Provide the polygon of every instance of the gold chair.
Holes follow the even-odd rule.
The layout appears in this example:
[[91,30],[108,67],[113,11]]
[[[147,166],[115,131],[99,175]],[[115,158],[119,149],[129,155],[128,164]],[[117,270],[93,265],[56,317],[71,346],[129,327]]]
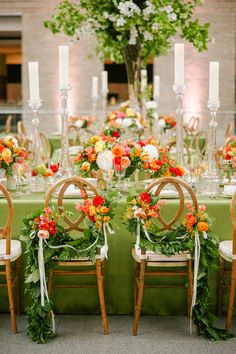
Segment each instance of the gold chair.
[[[54,288],[98,288],[98,292],[99,296],[102,319],[103,324],[104,334],[108,334],[108,327],[105,302],[104,289],[104,260],[105,258],[102,251],[96,257],[96,261],[93,261],[88,258],[68,259],[67,261],[60,261],[54,260],[57,264],[57,268],[49,273],[48,290],[50,295]],[[79,177],[69,177],[61,180],[53,186],[46,196],[44,207],[49,207],[51,199],[56,191],[56,190],[60,190],[60,191],[57,197],[57,208],[60,214],[64,212],[63,205],[63,198],[68,187],[74,185],[80,190],[84,191],[85,194],[84,199],[88,199],[87,190],[92,191],[94,195],[98,195],[96,188],[91,184],[85,180]],[[61,276],[82,276],[87,275],[96,276],[97,285],[91,284],[82,284],[78,285],[74,284],[64,285],[54,283],[54,278]],[[81,224],[84,220],[86,216],[85,213],[81,213],[77,219],[73,222],[68,216],[64,216],[64,221],[66,225],[65,231],[69,232],[74,231],[82,232],[85,230]],[[68,267],[73,267],[69,271],[64,269]],[[81,271],[77,269],[82,267]]]
[[[145,284],[145,277],[150,277],[154,280],[154,277],[161,277],[165,276],[170,277],[186,277],[188,282],[187,292],[188,296],[188,314],[190,314],[193,290],[192,256],[190,252],[183,253],[167,256],[160,253],[154,253],[141,248],[141,255],[133,248],[132,253],[134,260],[135,283],[134,286],[134,314],[133,335],[136,336],[140,317],[143,296],[144,288],[186,288],[185,283],[184,285],[168,284],[169,285],[161,284]],[[172,230],[174,225],[178,222],[182,215],[184,209],[186,197],[186,191],[195,210],[199,209],[196,197],[193,191],[187,183],[177,178],[171,177],[163,177],[151,184],[146,191],[150,192],[156,189],[155,194],[157,196],[161,195],[162,190],[168,185],[170,185],[175,188],[179,195],[179,203],[177,212],[173,218],[167,222],[159,212],[157,218],[161,226],[159,231]],[[171,268],[181,268],[181,270],[168,270]],[[161,270],[156,270],[159,266]],[[156,269],[152,270],[154,266]]]
[[[16,291],[16,305],[17,313],[20,314],[20,258],[22,250],[21,247],[21,242],[17,240],[11,240],[11,234],[13,211],[13,207],[11,199],[8,192],[4,186],[0,183],[0,192],[6,200],[7,204],[4,208],[8,208],[8,212],[7,219],[5,226],[0,226],[0,264],[1,268],[0,271],[0,275],[6,277],[6,283],[1,283],[0,287],[7,287],[8,292],[9,306],[11,318],[11,324],[12,330],[15,334],[17,331],[17,327],[15,310],[13,294],[13,287]],[[14,264],[14,269],[12,269],[12,264]]]
[[[233,227],[233,235],[232,240],[227,240],[220,242],[219,246],[220,260],[219,272],[218,293],[218,315],[221,316],[223,291],[226,287],[230,289],[226,325],[226,330],[230,333],[234,303],[236,283],[236,219],[235,212],[236,196],[236,192],[235,192],[232,199],[230,206],[230,216]],[[225,262],[230,262],[232,265],[232,269],[230,270],[225,269]],[[225,275],[230,275],[231,280],[228,284],[225,279]]]
[[72,146],[76,146],[78,144],[79,130],[77,126],[75,125],[69,125],[68,130],[68,135],[69,145]]
[[6,120],[5,127],[5,134],[9,134],[11,132],[13,117],[12,115],[9,115]]
[[196,117],[192,116],[187,124],[186,122],[183,127],[184,127],[187,137],[190,135],[190,136],[196,134],[198,130],[199,124],[199,117]]
[[[207,146],[208,137],[207,132],[203,131],[199,131],[196,135],[194,135],[190,141],[189,148],[197,151],[197,155],[198,154],[200,158],[201,157],[205,154]],[[202,140],[204,139],[204,144],[202,144]]]
[[22,146],[24,145],[26,140],[27,140],[27,136],[25,127],[23,121],[18,121],[17,124],[17,137],[20,145]]
[[[184,159],[187,161],[185,161],[188,166],[191,162],[191,156],[189,148],[189,147],[184,141],[183,145],[184,151]],[[177,140],[173,141],[169,144],[169,151],[171,155],[171,149],[172,151],[174,147],[176,150],[176,141]]]

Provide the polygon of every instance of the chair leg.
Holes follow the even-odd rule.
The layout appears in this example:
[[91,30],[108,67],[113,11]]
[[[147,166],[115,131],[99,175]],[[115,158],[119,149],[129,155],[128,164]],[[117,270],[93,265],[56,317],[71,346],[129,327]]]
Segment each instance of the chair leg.
[[218,282],[218,289],[217,306],[217,315],[220,316],[221,316],[222,310],[222,303],[223,291],[224,273],[225,262],[223,258],[220,255],[219,264]]
[[136,309],[135,310],[135,314],[133,326],[133,335],[136,336],[137,334],[138,327],[140,316],[141,309],[142,303],[143,294],[144,288],[144,279],[146,262],[145,260],[141,260],[141,264],[140,268],[139,279],[138,293]]
[[99,258],[96,262],[96,266],[97,280],[98,289],[100,304],[102,318],[104,333],[106,336],[108,333],[108,326],[106,312],[105,300],[104,293],[104,283],[102,273],[102,263],[100,259]]
[[17,314],[19,315],[21,313],[20,304],[20,279],[21,263],[21,258],[19,257],[16,261],[15,267],[16,267],[15,273],[16,275],[16,306]]
[[11,266],[10,260],[6,260],[6,276],[8,293],[9,305],[10,312],[11,318],[11,324],[12,330],[15,334],[17,331],[16,316],[14,308],[14,302],[12,285],[12,281]]
[[137,284],[136,279],[138,276],[138,270],[139,264],[135,259],[134,262],[134,314],[136,310],[137,300]]
[[52,293],[53,287],[53,271],[50,271],[48,277],[48,291],[49,297]]
[[231,281],[230,294],[228,308],[226,324],[226,329],[229,333],[231,326],[232,316],[233,310],[234,300],[236,284],[236,261],[233,261],[232,264],[232,270]]
[[190,317],[192,301],[193,291],[193,279],[192,264],[192,260],[188,260],[188,316]]

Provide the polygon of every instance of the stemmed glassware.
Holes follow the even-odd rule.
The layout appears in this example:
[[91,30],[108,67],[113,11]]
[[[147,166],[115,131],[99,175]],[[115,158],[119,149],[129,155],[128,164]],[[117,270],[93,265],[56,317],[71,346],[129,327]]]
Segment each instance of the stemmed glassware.
[[15,177],[16,181],[16,194],[17,196],[21,196],[22,194],[22,188],[24,181],[24,177],[27,170],[27,167],[24,158],[20,157],[18,157],[15,162],[13,166],[13,176]]
[[106,189],[110,190],[112,186],[112,180],[114,173],[114,169],[109,169],[107,170],[102,170],[104,180],[106,181],[107,185]]
[[126,172],[126,168],[123,168],[120,159],[114,158],[113,161],[114,172],[116,177],[118,178],[118,184],[119,194],[121,194],[122,189],[123,191],[123,186],[121,182],[122,180],[123,177],[124,179]]

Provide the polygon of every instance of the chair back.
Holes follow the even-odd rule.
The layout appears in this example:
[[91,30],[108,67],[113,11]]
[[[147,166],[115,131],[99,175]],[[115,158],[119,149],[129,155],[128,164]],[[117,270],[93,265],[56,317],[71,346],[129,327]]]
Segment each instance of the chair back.
[[23,121],[18,121],[17,124],[17,134],[18,140],[20,144],[20,145],[24,145],[25,142],[27,138],[26,131]]
[[11,132],[13,117],[12,115],[9,115],[6,120],[5,127],[5,133],[8,134]]
[[231,201],[230,208],[230,214],[231,220],[233,227],[233,246],[232,253],[235,257],[236,255],[236,217],[235,213],[236,195],[236,191],[235,191]]
[[199,156],[201,156],[205,154],[207,146],[208,137],[207,132],[203,131],[199,131],[192,139],[190,143],[190,148],[195,149],[197,152]]
[[226,129],[225,136],[225,140],[226,140],[232,135],[233,131],[233,129],[234,127],[232,122],[229,122]]
[[[41,132],[40,131],[39,136],[41,145],[40,148],[40,153],[42,161],[45,163],[49,162],[51,157],[51,145],[49,140],[46,136],[46,135]],[[23,146],[27,151],[32,152],[32,146],[33,144],[32,139],[27,138],[24,143]]]
[[[3,207],[8,209],[6,220],[4,223],[6,225],[0,225],[0,239],[5,238],[6,238],[6,255],[10,255],[11,251],[10,247],[11,243],[11,231],[12,223],[13,211],[13,207],[11,199],[9,194],[6,188],[0,183],[0,194],[4,194],[3,195],[7,203],[7,206],[3,205],[5,206]],[[1,218],[1,223],[2,221],[2,216]]]
[[[93,192],[93,196],[99,195],[96,188],[90,183],[84,179],[76,176],[72,177],[69,177],[62,179],[55,184],[53,186],[49,191],[46,196],[44,206],[49,207],[51,203],[51,197],[57,197],[57,209],[60,214],[63,214],[65,210],[63,206],[63,201],[66,197],[66,192],[69,187],[73,185],[78,189],[78,200],[86,200],[89,196],[88,192]],[[81,225],[87,215],[83,212],[80,212],[79,216],[76,220],[71,220],[68,215],[64,215],[64,221],[66,225],[65,230],[68,232],[74,230],[82,232],[85,230]],[[79,194],[82,190],[82,195]],[[79,213],[77,210],[76,213]]]
[[157,196],[161,197],[161,193],[168,184],[177,191],[178,195],[178,208],[175,214],[170,221],[165,220],[163,216],[158,212],[157,218],[161,225],[160,231],[171,230],[174,225],[179,221],[180,221],[187,203],[185,202],[190,201],[193,207],[197,212],[198,208],[198,203],[195,194],[192,189],[187,183],[180,179],[175,177],[164,177],[154,181],[154,182],[150,184],[146,191],[150,193],[153,192]]
[[[189,146],[184,142],[183,144],[184,152],[184,158],[187,165],[189,165],[191,161],[191,155],[189,150]],[[176,141],[177,140],[173,141],[169,144],[169,151],[171,154],[171,150],[174,146],[176,149]]]
[[184,126],[187,136],[190,134],[191,135],[196,134],[198,130],[199,124],[199,117],[196,117],[192,116],[187,124],[184,125]]
[[75,125],[69,125],[68,130],[68,135],[69,145],[72,146],[76,146],[78,142],[79,132],[79,130],[77,126]]

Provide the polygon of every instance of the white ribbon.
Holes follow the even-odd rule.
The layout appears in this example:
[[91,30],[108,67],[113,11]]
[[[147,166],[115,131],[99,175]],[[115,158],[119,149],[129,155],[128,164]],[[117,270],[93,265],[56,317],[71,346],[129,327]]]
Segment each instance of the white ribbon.
[[[194,272],[193,289],[193,293],[191,306],[190,315],[190,332],[192,335],[192,312],[194,307],[196,303],[197,291],[197,282],[199,265],[200,257],[200,242],[199,235],[198,231],[195,231],[195,240],[194,259]],[[207,235],[205,232],[204,237],[204,238],[206,237],[207,239]]]
[[[41,238],[39,238],[39,242],[38,259],[39,272],[40,280],[40,286],[41,302],[41,306],[43,306],[44,308],[45,302],[45,296],[47,300],[50,303],[47,286],[45,272],[44,256],[43,247],[43,241],[45,241]],[[55,332],[55,316],[52,310],[51,313],[52,327],[53,335]]]
[[109,224],[110,223],[104,223],[103,226],[104,242],[104,246],[102,247],[105,258],[108,259],[107,252],[108,252],[108,248],[107,235],[106,231],[110,234],[114,234],[114,230],[112,230]]

